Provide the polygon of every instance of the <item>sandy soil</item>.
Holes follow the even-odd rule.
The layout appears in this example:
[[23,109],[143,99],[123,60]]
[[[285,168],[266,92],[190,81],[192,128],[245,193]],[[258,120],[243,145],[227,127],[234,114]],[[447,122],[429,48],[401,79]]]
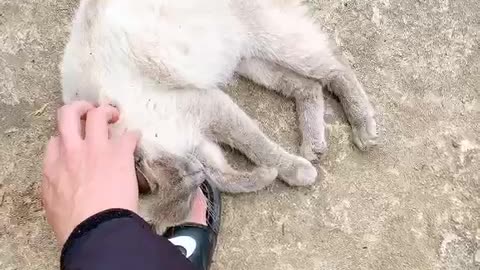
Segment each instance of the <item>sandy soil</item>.
[[[450,1],[413,0],[395,1],[386,0],[358,1],[310,0],[320,24],[331,33],[355,68],[377,110],[382,139],[379,147],[369,153],[361,153],[352,146],[350,130],[335,100],[329,97],[327,118],[330,149],[318,165],[322,176],[312,189],[291,189],[279,182],[267,190],[251,195],[225,196],[223,223],[214,269],[321,269],[426,270],[431,269],[480,270],[480,6],[476,0]],[[68,27],[77,1],[57,0],[0,0],[0,169],[0,269],[58,269],[58,248],[46,224],[38,197],[43,146],[53,131],[55,110],[59,103],[60,91],[58,65],[68,32]],[[227,90],[250,115],[258,120],[263,130],[272,138],[292,151],[298,151],[299,136],[292,102],[244,81],[240,80]],[[234,157],[241,164],[242,158]]]

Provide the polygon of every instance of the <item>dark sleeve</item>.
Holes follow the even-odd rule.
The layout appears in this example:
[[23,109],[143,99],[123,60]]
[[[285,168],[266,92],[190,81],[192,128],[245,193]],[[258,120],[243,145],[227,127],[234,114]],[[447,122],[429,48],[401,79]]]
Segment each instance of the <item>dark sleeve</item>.
[[194,270],[193,266],[182,254],[178,249],[165,238],[157,235],[143,219],[131,211],[120,209],[110,209],[97,214],[89,218],[76,227],[63,247],[61,257],[61,270],[68,270],[130,270],[134,269],[151,270]]

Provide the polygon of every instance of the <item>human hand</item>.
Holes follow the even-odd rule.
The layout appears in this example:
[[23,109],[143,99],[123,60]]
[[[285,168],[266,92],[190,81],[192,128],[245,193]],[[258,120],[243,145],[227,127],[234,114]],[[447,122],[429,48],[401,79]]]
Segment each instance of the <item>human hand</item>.
[[[120,113],[113,107],[103,105],[97,108],[91,104],[83,101],[79,101],[62,107],[58,112],[58,124],[59,136],[51,138],[47,146],[44,161],[42,188],[42,201],[46,212],[47,220],[52,227],[59,242],[63,245],[75,227],[92,215],[111,208],[120,208],[137,212],[138,204],[138,186],[136,178],[134,160],[134,153],[139,136],[129,131],[118,137],[109,137],[109,124],[117,121]],[[81,119],[86,116],[84,131]]]

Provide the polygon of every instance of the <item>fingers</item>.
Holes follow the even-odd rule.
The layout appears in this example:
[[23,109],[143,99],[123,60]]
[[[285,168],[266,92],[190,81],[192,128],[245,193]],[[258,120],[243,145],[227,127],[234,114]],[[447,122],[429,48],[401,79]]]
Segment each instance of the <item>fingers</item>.
[[[115,107],[108,105],[101,105],[95,109],[94,105],[84,101],[78,101],[61,108],[58,113],[58,121],[60,137],[62,144],[66,149],[76,149],[79,143],[83,140],[82,127],[82,118],[86,118],[85,125],[85,140],[92,144],[98,145],[104,143],[109,140],[109,124],[112,123],[117,122],[119,118],[119,112]],[[133,153],[139,138],[139,134],[134,132],[129,132],[122,136],[122,143],[127,151]]]
[[94,109],[93,105],[87,102],[83,101],[78,101],[71,104],[63,106],[58,112],[58,128],[60,135],[60,137],[66,147],[74,147],[78,145],[82,140],[81,129],[81,118],[90,110]]
[[94,144],[107,141],[109,138],[109,123],[112,123],[118,121],[119,113],[117,109],[111,106],[101,105],[101,106],[92,111],[88,112],[86,121],[85,132],[85,140],[89,142]]

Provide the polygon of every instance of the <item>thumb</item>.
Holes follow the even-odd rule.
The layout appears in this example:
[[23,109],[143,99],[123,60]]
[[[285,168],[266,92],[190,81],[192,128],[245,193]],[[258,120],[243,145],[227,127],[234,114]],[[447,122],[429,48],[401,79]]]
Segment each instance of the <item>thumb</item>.
[[127,131],[122,135],[121,142],[122,148],[129,154],[133,154],[141,137],[141,133],[138,131]]

